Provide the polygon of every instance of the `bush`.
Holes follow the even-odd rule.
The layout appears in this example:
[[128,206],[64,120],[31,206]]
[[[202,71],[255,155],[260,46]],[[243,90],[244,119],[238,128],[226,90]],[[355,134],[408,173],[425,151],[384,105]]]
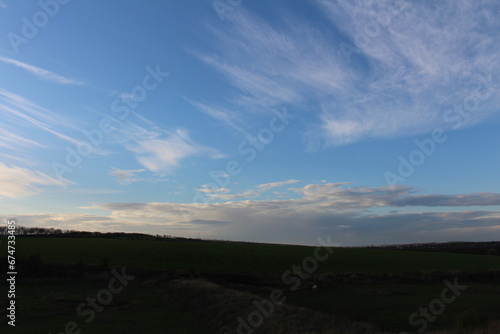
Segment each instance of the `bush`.
[[491,248],[487,250],[487,254],[490,255],[498,255],[498,250],[495,248]]

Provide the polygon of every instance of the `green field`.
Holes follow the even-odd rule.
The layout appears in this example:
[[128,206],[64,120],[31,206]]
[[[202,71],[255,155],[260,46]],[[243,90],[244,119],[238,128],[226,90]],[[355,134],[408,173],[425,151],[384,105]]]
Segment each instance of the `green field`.
[[[313,256],[314,247],[261,244],[217,242],[191,242],[141,241],[101,239],[33,238],[18,239],[17,251],[21,256],[41,255],[43,261],[69,263],[75,264],[80,260],[88,264],[101,264],[104,258],[113,266],[127,266],[139,268],[193,270],[208,272],[269,273],[280,274],[295,264],[300,265],[305,258]],[[346,248],[334,248],[334,253],[318,266],[318,273],[331,272],[337,273],[348,272],[399,272],[441,270],[477,270],[500,269],[500,257],[444,253],[416,252],[376,249]]]
[[[434,272],[449,273],[449,278],[464,272],[489,273],[500,268],[500,257],[494,256],[352,248],[333,248],[333,252],[326,261],[320,262],[313,276],[303,280],[299,289],[295,291],[281,281],[283,273],[313,256],[315,247],[223,242],[167,241],[149,241],[79,238],[30,238],[17,237],[16,256],[21,265],[37,267],[24,277],[21,269],[17,281],[18,324],[15,333],[64,333],[65,324],[74,320],[83,333],[229,333],[237,317],[252,311],[252,301],[269,298],[270,291],[277,288],[283,291],[288,306],[293,307],[282,314],[293,314],[302,308],[311,312],[318,312],[317,327],[331,316],[344,318],[355,323],[365,323],[391,333],[416,330],[408,324],[408,316],[439,296],[445,285],[442,279],[431,279],[414,284],[406,281],[390,281],[397,277],[431,277]],[[430,324],[428,332],[461,327],[465,323],[476,326],[500,318],[500,307],[497,298],[500,292],[497,281],[466,281],[468,288],[454,303],[446,306],[446,312]],[[75,312],[78,305],[107,286],[110,269],[123,267],[135,271],[137,276],[123,292],[116,295],[112,302],[88,324]],[[206,288],[204,283],[193,283],[194,291],[171,290],[170,280],[189,281],[200,278],[217,283],[217,288]],[[312,280],[319,282],[319,291],[313,294],[310,289]],[[348,277],[346,282],[329,281],[327,277]],[[2,316],[0,326],[6,327],[6,317]],[[273,333],[273,329],[265,330],[261,333]],[[385,277],[383,282],[372,277]]]
[[96,312],[95,320],[87,324],[84,318],[77,315],[75,311],[76,307],[90,296],[94,296],[106,285],[101,282],[63,282],[65,283],[20,284],[17,302],[21,305],[18,310],[17,329],[11,333],[64,333],[65,324],[69,322],[75,322],[83,333],[165,333],[167,328],[169,333],[181,334],[186,333],[201,333],[214,334],[218,333],[216,326],[195,312],[186,312],[182,310],[182,303],[172,298],[167,298],[155,288],[146,288],[136,283],[129,286],[123,292],[115,297],[111,305],[101,312]]

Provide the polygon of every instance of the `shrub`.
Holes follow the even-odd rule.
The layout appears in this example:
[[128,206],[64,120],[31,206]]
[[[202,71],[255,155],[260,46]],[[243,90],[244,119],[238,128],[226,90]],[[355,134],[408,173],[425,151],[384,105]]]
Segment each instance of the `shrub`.
[[490,248],[487,250],[487,254],[490,255],[498,255],[498,250],[495,248]]

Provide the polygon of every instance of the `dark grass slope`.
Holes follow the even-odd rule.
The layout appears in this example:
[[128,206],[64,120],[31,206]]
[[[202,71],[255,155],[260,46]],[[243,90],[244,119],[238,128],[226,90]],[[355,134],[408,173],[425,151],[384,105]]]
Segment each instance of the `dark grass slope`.
[[[362,332],[369,333],[415,331],[408,323],[408,316],[440,295],[444,280],[458,277],[460,282],[469,285],[468,290],[429,327],[428,334],[440,329],[447,333],[497,333],[500,307],[496,297],[500,293],[499,256],[417,252],[381,249],[335,248],[327,260],[318,264],[318,269],[310,278],[303,280],[299,289],[292,292],[290,284],[283,283],[282,274],[314,254],[315,247],[227,242],[204,242],[189,240],[135,240],[100,238],[28,237],[18,236],[17,240],[19,321],[18,333],[48,332],[61,333],[65,323],[76,318],[85,332],[94,333],[120,332],[175,333],[233,333],[237,325],[237,317],[252,311],[252,301],[265,299],[273,289],[282,289],[287,301],[268,322],[253,333],[285,333],[337,333]],[[89,324],[82,323],[75,311],[77,305],[106,286],[111,268],[128,267],[138,278]],[[310,287],[313,281],[319,285],[318,293],[312,294]],[[457,329],[469,326],[461,332]],[[6,325],[2,319],[0,326]]]
[[[43,262],[80,263],[100,265],[104,262],[113,266],[128,266],[138,268],[189,270],[208,272],[259,273],[269,273],[280,274],[295,264],[300,265],[305,258],[313,256],[314,247],[262,244],[215,242],[167,242],[82,238],[17,238],[17,255],[23,257],[40,255]],[[418,252],[377,249],[345,248],[334,248],[333,254],[324,262],[319,263],[317,273],[374,272],[401,272],[438,270],[442,271],[465,270],[481,270],[500,269],[500,257],[463,254]]]

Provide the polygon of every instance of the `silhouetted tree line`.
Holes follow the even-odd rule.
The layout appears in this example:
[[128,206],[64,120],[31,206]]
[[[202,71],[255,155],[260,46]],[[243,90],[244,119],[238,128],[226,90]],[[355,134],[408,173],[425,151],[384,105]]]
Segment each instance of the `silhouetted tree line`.
[[487,242],[457,242],[435,243],[428,243],[406,244],[399,245],[377,246],[371,246],[367,248],[377,248],[392,249],[412,251],[440,252],[453,253],[478,254],[485,255],[483,254],[494,255],[500,255],[500,241],[491,241]]
[[[58,229],[52,228],[28,227],[17,225],[16,226],[15,234],[18,236],[29,237],[66,237],[89,238],[123,239],[128,240],[166,241],[196,241],[201,242],[206,240],[178,237],[167,235],[158,235],[160,234],[153,235],[141,233],[110,232],[103,233],[99,232],[82,231]],[[0,226],[0,235],[6,235],[8,231],[7,226]]]

